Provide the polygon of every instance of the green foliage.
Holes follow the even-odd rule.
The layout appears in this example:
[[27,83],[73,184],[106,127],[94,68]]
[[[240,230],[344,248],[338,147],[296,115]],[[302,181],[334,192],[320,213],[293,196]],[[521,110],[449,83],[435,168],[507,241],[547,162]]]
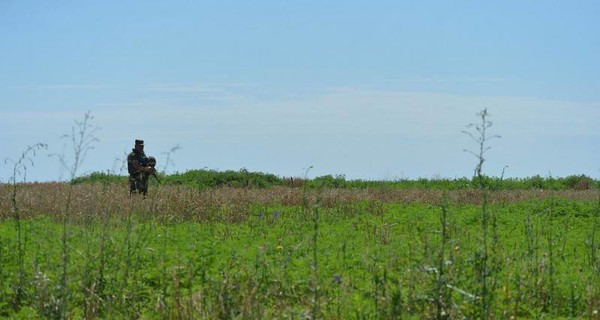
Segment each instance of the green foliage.
[[[428,179],[424,178],[412,179],[403,179],[392,181],[352,180],[347,180],[344,175],[327,175],[307,180],[309,187],[313,188],[318,187],[355,189],[378,188],[403,189],[440,190],[455,190],[474,189],[478,188],[478,178],[438,178]],[[494,190],[528,190],[532,189],[549,190],[585,190],[597,188],[598,181],[584,175],[573,175],[562,178],[555,178],[551,177],[545,178],[538,175],[526,178],[501,178],[482,175],[482,180],[485,187]]]
[[[302,207],[255,207],[241,223],[195,222],[160,223],[149,215],[122,212],[110,217],[100,216],[71,225],[70,249],[74,258],[69,267],[69,299],[66,312],[67,318],[191,318],[208,319],[231,318],[305,318],[316,312],[326,319],[381,318],[476,318],[479,312],[474,303],[478,289],[478,257],[479,213],[476,205],[449,204],[445,206],[445,236],[440,231],[440,208],[426,204],[385,203],[380,214],[370,213],[372,205],[367,200],[344,208],[319,208],[318,247],[314,245],[314,220]],[[490,282],[492,318],[589,318],[600,305],[600,290],[592,284],[599,279],[590,259],[593,246],[598,246],[592,212],[598,208],[596,202],[555,199],[491,205],[498,218],[498,245],[490,249],[489,258],[494,269]],[[27,250],[24,256],[27,281],[21,309],[13,310],[11,283],[15,283],[17,264],[14,220],[0,222],[0,316],[8,318],[55,318],[57,283],[61,273],[61,225],[47,218],[27,221]],[[318,273],[310,269],[318,258]],[[443,278],[437,276],[442,267],[444,271]]]
[[207,170],[191,170],[184,173],[177,173],[164,177],[164,183],[170,184],[190,186],[201,189],[221,187],[253,187],[264,188],[282,184],[282,180],[276,176],[272,174],[257,172],[250,172],[244,169],[237,171],[229,170],[225,171]]
[[593,217],[597,213],[599,208],[597,206],[593,206],[580,202],[572,201],[559,197],[550,197],[542,200],[530,202],[532,214],[551,217],[585,217],[583,218]]
[[572,175],[565,178],[564,177],[564,181],[566,185],[569,189],[578,190],[586,190],[591,189],[594,184],[594,180],[591,178],[587,176],[583,175]]
[[505,180],[502,184],[504,188],[509,190],[524,189],[560,190],[586,190],[595,188],[595,181],[590,177],[583,175],[573,175],[562,178],[547,177],[545,178],[538,175],[532,177],[517,179],[511,179]]
[[[169,175],[160,175],[161,183],[166,184],[195,187],[201,189],[216,188],[225,186],[230,187],[243,188],[247,187],[262,188],[285,185],[292,187],[300,187],[304,185],[311,189],[321,188],[344,189],[356,189],[379,188],[402,189],[441,190],[454,190],[477,189],[479,181],[475,178],[434,178],[402,179],[390,181],[378,180],[347,179],[344,175],[327,175],[316,177],[312,179],[303,179],[297,178],[292,180],[279,177],[273,174],[258,172],[252,172],[242,169],[237,171],[229,170],[225,171],[209,170],[192,170],[182,173],[177,173]],[[597,189],[600,182],[585,175],[572,175],[560,178],[535,176],[524,178],[504,178],[485,176],[481,177],[485,186],[492,190],[529,190],[533,189],[546,190],[582,190]],[[95,172],[88,175],[76,178],[70,181],[74,184],[87,183],[126,183],[128,177],[102,172]]]
[[93,172],[91,174],[73,179],[71,181],[72,184],[91,183],[109,184],[112,183],[124,183],[129,180],[126,176],[122,176],[108,173],[100,172]]
[[331,175],[327,175],[321,176],[308,181],[308,188],[344,188],[348,187],[348,183],[346,180],[344,175],[336,175],[335,177]]

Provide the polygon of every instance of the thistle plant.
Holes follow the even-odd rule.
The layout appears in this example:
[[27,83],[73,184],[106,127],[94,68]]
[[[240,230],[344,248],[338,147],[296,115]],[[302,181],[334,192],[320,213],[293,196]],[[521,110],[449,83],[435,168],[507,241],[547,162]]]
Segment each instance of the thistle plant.
[[485,108],[476,115],[481,118],[480,123],[471,123],[466,127],[470,130],[463,130],[462,132],[471,138],[478,145],[478,150],[474,152],[473,150],[465,149],[463,151],[471,154],[476,157],[477,161],[478,161],[476,165],[474,175],[477,180],[479,189],[485,189],[485,184],[483,172],[483,165],[485,161],[485,153],[491,149],[491,146],[488,146],[488,141],[497,138],[502,138],[498,135],[491,135],[486,131],[494,124],[487,119],[491,116]]
[[[307,191],[308,185],[307,183],[303,183],[302,188],[302,202],[304,210],[308,210],[308,198]],[[313,166],[309,166],[305,171],[303,178],[305,182],[308,181],[308,175],[309,171],[313,168]]]
[[69,173],[70,180],[73,180],[81,166],[85,157],[90,150],[94,149],[93,143],[100,141],[94,135],[100,128],[92,124],[93,117],[89,111],[85,113],[83,121],[79,121],[75,120],[75,126],[72,127],[71,134],[66,134],[60,137],[66,139],[70,139],[73,153],[73,162],[69,163],[65,154],[52,154],[50,155],[58,157],[59,161],[63,168],[67,170]]
[[313,294],[312,301],[311,311],[312,319],[318,319],[320,314],[319,304],[320,294],[318,256],[318,246],[319,224],[319,209],[318,204],[314,206],[313,223],[312,246],[312,267],[311,265],[312,273],[312,287],[311,289]]
[[22,240],[21,218],[17,200],[17,177],[23,175],[23,182],[25,182],[28,165],[34,166],[33,158],[39,150],[46,149],[47,145],[43,143],[38,143],[31,146],[28,146],[22,153],[18,160],[15,161],[9,158],[5,159],[5,163],[9,162],[13,162],[13,174],[10,179],[12,183],[12,191],[11,198],[12,210],[14,214],[15,225],[16,229],[17,255],[18,264],[17,279],[16,283],[13,288],[14,292],[13,307],[16,311],[20,308],[21,302],[24,296],[24,289],[27,283],[25,273],[24,257],[25,255],[25,246]]
[[168,166],[171,165],[175,165],[173,161],[171,159],[171,155],[181,148],[179,144],[177,144],[177,145],[169,149],[169,151],[163,152],[160,154],[164,154],[166,157],[165,163],[162,169],[162,172],[166,174]]
[[[63,135],[62,138],[67,138],[71,140],[73,153],[73,162],[69,163],[65,154],[58,155],[53,153],[52,156],[57,156],[62,166],[67,169],[70,175],[70,181],[74,180],[83,161],[88,152],[93,149],[93,143],[100,141],[94,135],[99,128],[92,124],[93,117],[89,111],[86,112],[82,121],[75,120],[75,126],[72,126],[71,135]],[[66,318],[67,307],[69,298],[68,297],[67,281],[68,277],[69,257],[68,244],[70,216],[70,208],[72,200],[73,188],[70,182],[66,201],[64,213],[62,217],[62,266],[63,268],[59,288],[60,304],[57,308],[61,317]]]
[[481,289],[480,294],[481,303],[480,310],[482,319],[488,319],[490,316],[490,299],[488,289],[488,279],[489,275],[488,264],[488,227],[489,219],[487,205],[487,187],[485,177],[483,173],[483,167],[485,160],[485,153],[492,148],[488,144],[489,140],[501,137],[498,135],[489,135],[488,130],[493,124],[488,119],[490,115],[486,109],[484,109],[476,115],[482,120],[478,123],[472,123],[467,126],[470,130],[463,130],[462,132],[469,136],[477,144],[478,148],[475,152],[467,149],[463,149],[477,158],[477,163],[474,172],[474,176],[481,194],[481,216],[482,238],[482,246],[480,256],[481,261],[480,272]]
[[[124,150],[120,157],[118,156],[114,158],[113,166],[111,172],[113,174],[122,175],[122,174],[127,168],[127,160],[128,152]],[[117,170],[117,166],[118,168],[118,173]]]
[[440,247],[438,255],[436,279],[435,301],[436,307],[436,319],[446,319],[450,317],[448,308],[451,306],[451,295],[448,289],[448,281],[449,276],[446,271],[446,259],[447,249],[450,241],[448,217],[449,198],[448,193],[444,194],[442,202],[440,206],[441,210],[440,220],[441,228],[441,236]]

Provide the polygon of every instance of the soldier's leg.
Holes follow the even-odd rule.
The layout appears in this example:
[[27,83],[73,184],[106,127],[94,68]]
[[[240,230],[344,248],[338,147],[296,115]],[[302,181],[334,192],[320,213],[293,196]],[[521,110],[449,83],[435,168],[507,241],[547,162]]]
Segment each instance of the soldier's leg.
[[130,195],[136,192],[137,188],[136,184],[136,180],[132,177],[130,175],[129,182],[130,189],[129,193]]
[[147,175],[143,175],[141,182],[141,191],[145,197],[147,195],[148,189],[148,177]]
[[143,181],[143,177],[142,175],[138,175],[136,176],[132,176],[130,179],[130,195],[131,193],[135,193],[142,194],[144,191]]

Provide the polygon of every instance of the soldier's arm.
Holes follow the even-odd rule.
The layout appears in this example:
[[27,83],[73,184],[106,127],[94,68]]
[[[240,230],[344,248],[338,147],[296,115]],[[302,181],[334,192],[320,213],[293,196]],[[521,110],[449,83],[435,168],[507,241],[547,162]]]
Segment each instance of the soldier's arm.
[[155,169],[149,166],[142,166],[137,160],[133,159],[131,161],[132,166],[136,172],[145,172],[154,173],[155,171]]
[[147,167],[142,166],[135,158],[136,157],[129,157],[128,160],[129,163],[135,172],[148,172]]
[[147,167],[139,166],[143,169],[140,169],[144,172],[147,172],[151,174],[155,173],[156,172],[155,168],[154,168],[150,166]]

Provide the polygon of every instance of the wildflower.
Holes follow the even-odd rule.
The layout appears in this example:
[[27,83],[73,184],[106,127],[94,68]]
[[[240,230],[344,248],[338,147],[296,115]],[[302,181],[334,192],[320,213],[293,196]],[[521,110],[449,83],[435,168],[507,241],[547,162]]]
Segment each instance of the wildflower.
[[281,251],[282,249],[283,251],[283,247],[280,243],[277,247],[277,250]]
[[341,275],[334,275],[333,279],[333,283],[339,285],[341,284],[342,278],[341,280]]

